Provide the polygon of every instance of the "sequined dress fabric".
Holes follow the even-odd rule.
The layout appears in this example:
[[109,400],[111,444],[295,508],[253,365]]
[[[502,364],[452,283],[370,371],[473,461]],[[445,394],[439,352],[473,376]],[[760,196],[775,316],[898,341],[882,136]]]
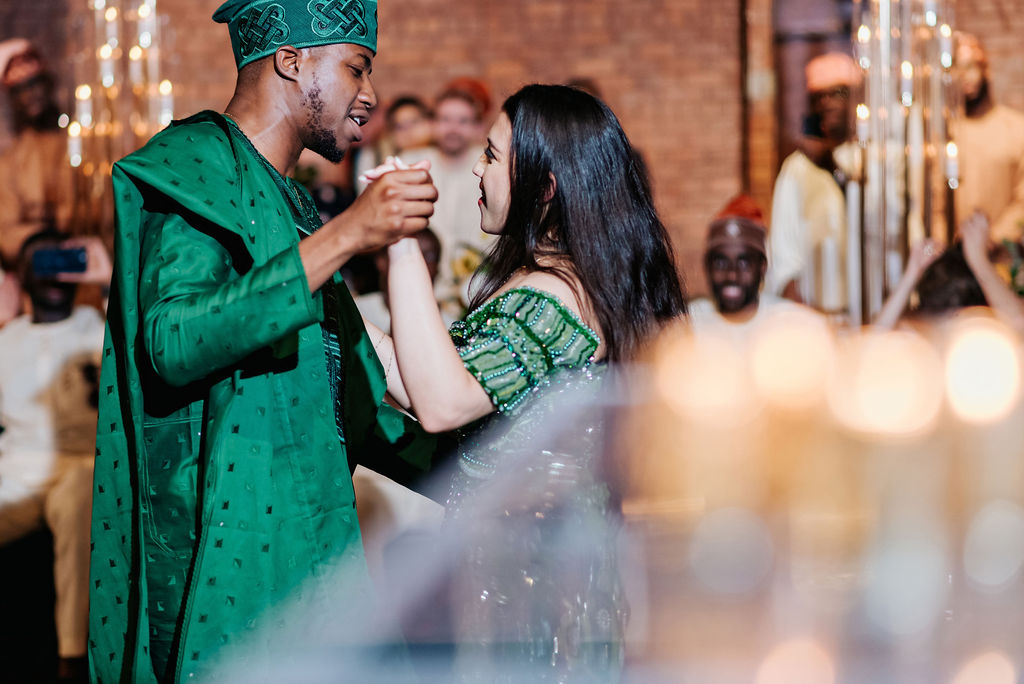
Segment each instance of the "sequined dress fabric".
[[458,462],[447,500],[448,529],[465,542],[451,585],[457,643],[456,678],[460,681],[516,682],[523,681],[616,681],[622,666],[622,639],[627,613],[614,554],[618,517],[610,508],[609,488],[602,475],[604,418],[596,398],[609,381],[607,367],[593,359],[600,338],[553,295],[529,288],[516,288],[492,300],[452,327],[451,334],[465,365],[491,397],[498,411],[460,431]]

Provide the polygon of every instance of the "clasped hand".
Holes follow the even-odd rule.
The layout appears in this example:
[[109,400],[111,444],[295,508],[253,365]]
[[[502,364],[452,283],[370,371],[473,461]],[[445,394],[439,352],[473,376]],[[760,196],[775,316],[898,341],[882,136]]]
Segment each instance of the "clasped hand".
[[430,163],[427,159],[409,167],[396,158],[389,157],[385,163],[365,173],[363,178],[371,183],[345,213],[348,219],[365,228],[359,251],[369,251],[414,234],[427,227],[438,194],[429,173]]

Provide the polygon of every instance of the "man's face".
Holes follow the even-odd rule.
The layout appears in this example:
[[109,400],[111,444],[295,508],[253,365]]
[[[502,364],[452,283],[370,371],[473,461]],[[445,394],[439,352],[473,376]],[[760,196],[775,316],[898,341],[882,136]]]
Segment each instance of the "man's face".
[[743,243],[735,242],[716,246],[709,250],[705,258],[705,267],[714,300],[720,313],[725,314],[737,313],[750,306],[756,306],[759,300],[760,286],[766,270],[766,260],[763,254]]
[[458,97],[449,97],[438,103],[436,111],[436,137],[438,147],[443,154],[452,157],[458,157],[481,138],[482,125],[477,116],[476,109],[468,102]]
[[839,85],[825,90],[809,92],[812,113],[820,117],[822,130],[827,138],[831,140],[845,140],[849,135],[849,104],[850,90],[848,86]]
[[361,126],[368,122],[370,110],[378,104],[370,76],[372,69],[373,52],[366,47],[349,44],[336,44],[310,49],[305,63],[312,65],[312,69],[304,69],[300,78],[302,90],[302,106],[308,119],[303,134],[303,145],[334,163],[340,162],[349,146],[362,138]]
[[36,253],[42,250],[52,250],[61,248],[61,242],[38,241],[29,245],[20,257],[19,272],[23,290],[27,293],[36,308],[50,310],[69,309],[72,305],[77,289],[73,283],[59,281],[53,276],[38,276],[33,269],[33,258]]
[[966,100],[970,101],[978,98],[987,82],[987,68],[984,61],[984,56],[976,46],[970,45],[960,45],[956,51],[953,73],[961,89]]
[[502,112],[488,133],[487,147],[474,166],[473,172],[480,180],[481,197],[478,201],[481,213],[481,230],[486,233],[496,235],[502,232],[508,215],[510,202],[511,174],[510,153],[512,133],[511,122],[507,115]]
[[16,117],[26,122],[32,123],[36,122],[55,107],[52,84],[48,76],[40,73],[24,82],[16,85],[9,86],[10,101]]
[[431,121],[418,106],[412,105],[405,105],[393,111],[389,122],[393,141],[398,151],[418,148],[429,144],[431,140]]

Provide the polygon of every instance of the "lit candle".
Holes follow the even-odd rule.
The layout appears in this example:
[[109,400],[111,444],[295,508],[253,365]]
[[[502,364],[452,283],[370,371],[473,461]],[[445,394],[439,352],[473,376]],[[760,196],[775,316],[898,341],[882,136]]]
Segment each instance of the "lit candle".
[[913,65],[908,61],[903,61],[901,65],[901,100],[903,105],[909,107],[913,101]]
[[870,66],[870,58],[868,52],[868,47],[871,36],[871,29],[866,25],[862,24],[858,29],[856,35],[856,44],[855,49],[858,62],[862,69],[868,69]]
[[940,56],[940,61],[943,67],[948,70],[952,67],[953,58],[952,53],[952,28],[947,24],[942,24],[939,29],[940,38],[939,42]]
[[863,144],[867,142],[869,134],[869,124],[870,110],[866,104],[861,103],[856,106],[856,135],[859,142]]
[[169,80],[165,79],[159,83],[160,103],[160,125],[165,126],[171,122],[173,115],[173,88],[172,84]]
[[83,127],[88,128],[92,127],[93,120],[92,111],[91,90],[90,86],[86,84],[82,84],[77,87],[75,91],[76,104],[75,111],[75,118]]
[[832,236],[827,236],[821,242],[820,247],[821,257],[820,262],[821,278],[820,307],[827,313],[839,312],[843,308],[842,296],[840,256],[838,242]]
[[141,84],[143,77],[142,61],[143,51],[140,46],[136,45],[129,50],[129,79],[133,85]]
[[109,88],[114,85],[114,72],[113,49],[109,42],[101,46],[98,52],[101,82],[104,87]]
[[78,121],[72,121],[68,127],[68,156],[71,167],[76,167],[80,166],[82,162],[82,139],[81,141],[82,127]]
[[958,152],[958,148],[955,142],[951,141],[946,144],[946,153],[945,174],[950,188],[955,189],[958,187],[959,177]]

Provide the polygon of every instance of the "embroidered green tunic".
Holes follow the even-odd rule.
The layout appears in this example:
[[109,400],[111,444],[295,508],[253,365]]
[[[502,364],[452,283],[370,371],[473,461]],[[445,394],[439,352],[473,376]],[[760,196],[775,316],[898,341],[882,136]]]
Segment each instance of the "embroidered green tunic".
[[[383,404],[386,380],[350,295],[337,275],[331,282],[337,319],[324,321],[324,293],[310,294],[297,248],[302,218],[294,207],[302,188],[275,175],[242,134],[220,115],[207,111],[171,126],[113,168],[117,221],[116,256],[101,377],[92,527],[90,665],[93,682],[148,682],[167,657],[169,679],[203,679],[233,645],[249,640],[275,620],[275,608],[301,594],[307,601],[337,590],[327,585],[332,569],[346,565],[349,591],[358,596],[369,591],[351,483],[350,462],[370,462],[375,455],[394,454],[426,469],[432,444],[396,411]],[[330,329],[340,346],[340,408],[333,404],[323,326]]]
[[567,371],[589,369],[594,361],[593,356],[600,344],[599,336],[553,294],[530,287],[520,287],[508,291],[486,303],[452,326],[449,332],[465,366],[491,398],[498,412],[459,430],[459,469],[453,479],[446,506],[449,517],[460,513],[463,499],[471,494],[481,482],[489,478],[508,446],[494,436],[504,422],[517,415],[527,400]]

